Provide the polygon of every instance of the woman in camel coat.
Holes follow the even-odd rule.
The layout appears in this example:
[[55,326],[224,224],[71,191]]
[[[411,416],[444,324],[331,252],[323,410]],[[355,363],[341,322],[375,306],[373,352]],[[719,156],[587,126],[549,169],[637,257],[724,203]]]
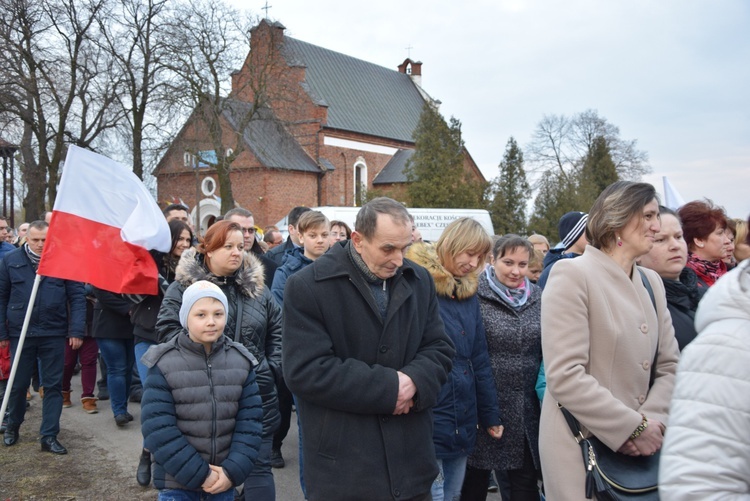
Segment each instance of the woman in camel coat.
[[[559,262],[551,274],[543,295],[542,308],[542,342],[547,380],[540,425],[540,450],[546,494],[549,501],[584,500],[585,470],[581,451],[558,407],[558,403],[569,410],[578,421],[585,435],[594,435],[613,450],[632,456],[653,454],[661,448],[678,359],[678,350],[661,280],[654,271],[635,267],[635,260],[649,251],[660,227],[656,194],[651,185],[621,181],[610,186],[599,196],[590,213],[586,233],[590,244],[582,257]],[[643,282],[642,271],[654,291],[655,307]],[[635,439],[635,430],[645,422],[649,424]],[[655,379],[650,387],[652,371]]]

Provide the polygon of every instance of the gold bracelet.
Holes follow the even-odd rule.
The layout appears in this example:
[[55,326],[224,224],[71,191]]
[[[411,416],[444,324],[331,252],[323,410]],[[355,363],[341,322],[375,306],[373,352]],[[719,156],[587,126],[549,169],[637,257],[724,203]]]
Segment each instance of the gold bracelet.
[[633,440],[637,439],[641,434],[648,426],[648,421],[645,415],[642,414],[642,420],[640,424],[634,431],[630,436],[630,439]]

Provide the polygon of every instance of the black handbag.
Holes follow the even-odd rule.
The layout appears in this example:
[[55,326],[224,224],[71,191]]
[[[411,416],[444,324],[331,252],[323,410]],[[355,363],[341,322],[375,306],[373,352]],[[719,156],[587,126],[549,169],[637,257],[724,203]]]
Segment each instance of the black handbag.
[[594,498],[600,501],[634,500],[645,501],[658,501],[658,474],[660,451],[652,456],[628,456],[612,450],[595,437],[584,438],[577,421],[567,409],[559,407],[581,449],[586,470],[585,489],[586,499]]
[[[577,443],[581,446],[586,473],[585,482],[585,494],[587,499],[595,498],[600,501],[634,500],[643,501],[659,501],[658,476],[660,450],[651,456],[630,456],[613,451],[594,436],[587,438],[583,436],[577,421],[570,412],[557,403]],[[653,290],[644,273],[638,269],[643,283],[656,310],[656,303]],[[656,354],[652,363],[649,386],[653,385],[659,346],[657,342]]]

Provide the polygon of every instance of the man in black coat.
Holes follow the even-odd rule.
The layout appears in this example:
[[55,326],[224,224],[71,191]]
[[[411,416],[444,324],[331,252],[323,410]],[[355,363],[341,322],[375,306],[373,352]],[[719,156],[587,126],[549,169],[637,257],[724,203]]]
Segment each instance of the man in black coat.
[[284,294],[282,364],[287,384],[297,398],[303,448],[306,492],[309,501],[348,499],[389,500],[412,500],[430,499],[430,487],[438,472],[433,441],[432,408],[451,368],[454,347],[444,331],[432,278],[427,271],[402,257],[412,240],[410,216],[402,205],[388,198],[378,198],[361,207],[352,240],[338,244],[312,264],[289,278]]

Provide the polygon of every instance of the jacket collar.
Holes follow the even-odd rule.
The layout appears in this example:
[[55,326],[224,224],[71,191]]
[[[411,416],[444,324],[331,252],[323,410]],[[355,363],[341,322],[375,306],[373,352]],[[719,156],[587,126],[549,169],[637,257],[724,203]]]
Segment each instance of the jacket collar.
[[[364,282],[362,274],[358,271],[348,255],[348,247],[352,244],[350,239],[343,244],[336,244],[326,253],[315,261],[313,265],[314,279],[320,281],[345,276],[360,276]],[[405,258],[403,264],[397,271],[396,275],[388,281],[395,281],[403,275],[410,274],[416,278],[420,277],[416,273],[412,262]]]
[[209,272],[204,262],[202,254],[198,254],[193,247],[184,251],[177,266],[175,280],[186,288],[197,281],[206,280],[220,286],[232,283],[237,290],[243,295],[253,299],[261,296],[264,286],[264,269],[259,259],[250,252],[245,252],[243,263],[239,270],[230,277],[219,277]]
[[463,277],[455,277],[440,263],[434,244],[418,244],[412,245],[407,253],[408,258],[417,264],[425,268],[433,278],[435,285],[437,294],[449,298],[454,297],[460,300],[468,299],[476,294],[478,286],[478,273],[472,273]]

